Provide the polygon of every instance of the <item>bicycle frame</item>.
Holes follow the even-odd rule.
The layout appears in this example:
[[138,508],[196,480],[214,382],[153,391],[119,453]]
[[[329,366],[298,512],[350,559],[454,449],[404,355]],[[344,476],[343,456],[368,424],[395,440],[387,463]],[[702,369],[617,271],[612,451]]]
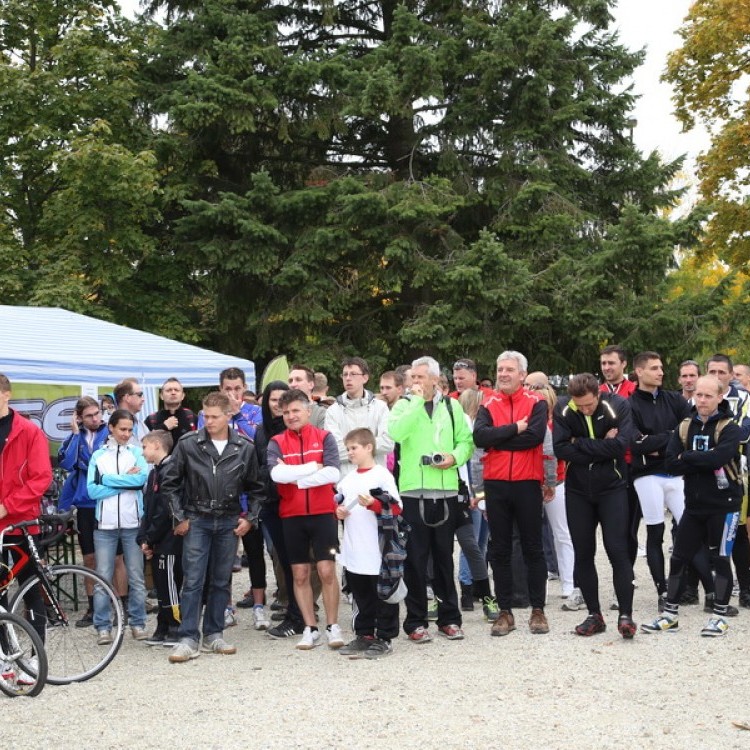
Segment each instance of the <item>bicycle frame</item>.
[[[33,572],[37,574],[48,604],[54,610],[58,623],[69,626],[69,619],[60,604],[47,575],[48,565],[40,554],[36,543],[28,530],[28,526],[40,524],[41,519],[31,522],[25,522],[10,526],[0,533],[0,554],[12,553],[19,559],[5,572],[0,569],[0,591],[8,588],[22,570],[29,566],[33,567]],[[21,531],[28,547],[29,553],[24,549],[20,541],[5,545],[5,538],[8,531],[17,529]],[[49,544],[64,533],[68,522],[73,517],[73,513],[62,516],[53,516],[47,517],[57,525],[62,525],[63,532],[54,535],[47,544]]]

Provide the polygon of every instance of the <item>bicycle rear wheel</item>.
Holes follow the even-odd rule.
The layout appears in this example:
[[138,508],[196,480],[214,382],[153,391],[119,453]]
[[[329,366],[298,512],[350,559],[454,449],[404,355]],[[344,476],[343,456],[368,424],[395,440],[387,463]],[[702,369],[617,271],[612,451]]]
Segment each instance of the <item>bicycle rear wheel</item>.
[[30,623],[18,615],[0,610],[0,692],[12,697],[25,696],[33,697],[38,695],[45,685],[48,668],[46,654],[41,639]]
[[[110,664],[121,647],[124,632],[122,607],[119,599],[109,583],[95,571],[74,565],[58,565],[47,568],[47,575],[55,601],[51,601],[43,587],[42,592],[46,607],[45,638],[44,646],[47,654],[48,666],[47,682],[54,684],[67,684],[86,680],[98,674]],[[112,644],[97,645],[97,634],[93,628],[77,628],[74,623],[88,608],[86,588],[87,582],[102,590],[109,599],[112,619]],[[37,574],[25,582],[15,593],[10,604],[10,610],[17,614],[28,615],[23,598],[34,586],[43,586]],[[56,602],[63,616],[57,614]]]

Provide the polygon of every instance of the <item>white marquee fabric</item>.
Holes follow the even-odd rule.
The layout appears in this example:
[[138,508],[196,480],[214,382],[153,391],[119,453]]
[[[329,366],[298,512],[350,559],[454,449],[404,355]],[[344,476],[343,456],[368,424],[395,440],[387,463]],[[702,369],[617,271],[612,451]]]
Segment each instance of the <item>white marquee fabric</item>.
[[229,367],[240,367],[246,374],[248,387],[255,388],[255,368],[251,361],[215,352],[57,308],[10,306],[0,306],[0,371],[13,382],[81,385],[112,386],[126,377],[135,377],[145,386],[158,387],[169,377],[177,377],[185,387],[218,385],[218,372]]

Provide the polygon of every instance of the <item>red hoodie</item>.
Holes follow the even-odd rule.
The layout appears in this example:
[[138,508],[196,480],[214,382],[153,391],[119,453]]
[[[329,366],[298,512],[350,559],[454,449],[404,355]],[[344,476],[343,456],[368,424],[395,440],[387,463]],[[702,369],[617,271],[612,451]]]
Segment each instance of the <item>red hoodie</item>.
[[44,433],[34,424],[11,409],[13,416],[11,429],[0,457],[0,502],[9,513],[0,521],[0,531],[16,523],[35,519],[40,515],[40,499],[52,482],[52,474],[48,444]]

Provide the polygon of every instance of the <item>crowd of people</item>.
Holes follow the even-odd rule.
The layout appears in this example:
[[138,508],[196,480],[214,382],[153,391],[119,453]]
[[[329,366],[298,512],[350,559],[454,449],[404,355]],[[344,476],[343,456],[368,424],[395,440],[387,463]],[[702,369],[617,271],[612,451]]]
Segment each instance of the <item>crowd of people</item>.
[[[271,381],[258,397],[247,389],[244,372],[233,367],[219,374],[219,388],[205,396],[198,416],[184,406],[185,391],[174,377],[161,386],[162,409],[142,419],[143,392],[136,378],[121,381],[103,405],[88,396],[79,399],[58,463],[68,474],[59,499],[60,510],[77,507],[78,540],[84,564],[98,570],[118,591],[133,639],[170,647],[169,662],[182,664],[206,653],[233,655],[237,648],[224,638],[239,605],[252,610],[254,628],[276,639],[298,638],[296,648],[307,651],[323,644],[351,658],[377,659],[391,654],[400,628],[413,645],[431,642],[430,622],[442,638],[463,640],[462,614],[480,604],[493,636],[507,636],[517,628],[515,609],[531,608],[527,626],[533,634],[548,634],[547,587],[549,578],[560,578],[563,609],[586,612],[575,633],[586,638],[606,630],[595,559],[598,527],[612,572],[617,632],[627,640],[638,633],[633,611],[634,567],[641,519],[646,529],[645,554],[655,590],[654,611],[639,627],[644,635],[679,629],[679,605],[698,603],[701,585],[710,617],[700,634],[721,637],[738,611],[730,602],[736,572],[740,607],[750,608],[750,547],[747,530],[747,447],[750,436],[750,368],[717,353],[703,367],[691,359],[680,364],[678,392],[665,389],[662,356],[645,350],[634,357],[631,375],[625,351],[610,345],[600,353],[601,382],[590,372],[571,376],[565,393],[557,393],[543,372],[531,372],[524,354],[506,350],[497,357],[495,380],[480,380],[475,361],[463,357],[452,365],[453,390],[435,358],[425,356],[380,375],[378,394],[367,388],[371,374],[366,360],[353,356],[342,361],[342,394],[329,397],[327,378],[303,365],[293,365],[287,381]],[[43,433],[10,407],[11,383],[0,374],[0,529],[38,516],[40,499],[52,477]],[[91,627],[99,644],[112,643],[112,614],[108,598],[94,588],[76,627]],[[241,569],[238,544],[249,570],[249,589],[240,602],[232,603],[232,574]],[[147,562],[150,566],[157,604],[155,631],[147,633]],[[346,639],[339,618],[341,592],[351,601],[353,638]],[[267,594],[266,560],[270,554],[278,586],[274,598]],[[456,540],[461,548],[457,589],[453,555]],[[668,569],[664,555],[665,531],[672,546]]]

